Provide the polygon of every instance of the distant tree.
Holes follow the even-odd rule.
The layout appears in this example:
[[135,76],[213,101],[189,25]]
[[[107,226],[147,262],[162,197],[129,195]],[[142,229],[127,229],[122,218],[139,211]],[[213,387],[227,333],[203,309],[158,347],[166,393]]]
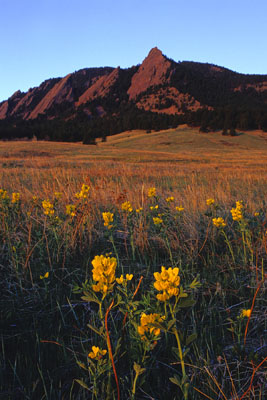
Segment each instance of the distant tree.
[[230,136],[237,136],[235,129],[232,127],[230,129]]

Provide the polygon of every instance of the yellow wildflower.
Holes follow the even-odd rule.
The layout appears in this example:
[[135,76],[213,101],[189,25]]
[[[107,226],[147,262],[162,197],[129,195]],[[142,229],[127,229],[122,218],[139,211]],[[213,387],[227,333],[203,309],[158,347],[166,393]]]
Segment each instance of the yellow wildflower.
[[44,210],[44,214],[50,216],[52,216],[54,213],[54,206],[49,200],[45,200],[42,202],[42,206]]
[[0,189],[0,199],[6,200],[4,199],[8,200],[9,198],[9,197],[6,190]]
[[150,210],[153,210],[151,211],[156,210],[157,210],[159,206],[157,205],[153,206],[150,206]]
[[213,218],[212,221],[213,221],[213,225],[217,227],[218,228],[223,228],[227,225],[226,224],[223,218],[219,217],[217,218]]
[[139,213],[144,209],[141,207],[136,209],[136,213]]
[[129,201],[125,201],[127,202],[122,203],[121,207],[123,211],[125,211],[130,213],[134,210],[133,209]]
[[81,199],[86,199],[88,197],[88,193],[90,189],[91,188],[87,185],[83,184],[80,192],[76,193],[75,196],[76,198]]
[[43,279],[47,279],[49,276],[49,272],[47,272],[43,275],[40,275],[40,279],[42,280]]
[[259,216],[259,212],[255,212],[254,215],[255,217]]
[[163,223],[163,222],[162,218],[157,217],[153,217],[153,221],[155,225],[159,225]]
[[232,208],[231,211],[232,217],[234,221],[239,221],[243,219],[243,217],[242,210],[244,206],[243,207],[243,202],[241,201],[236,201],[236,208]]
[[156,295],[157,299],[161,301],[165,301],[169,299],[173,296],[178,296],[179,294],[180,277],[179,276],[179,268],[170,268],[166,269],[163,265],[161,268],[161,272],[155,272],[154,275],[155,279],[154,286],[156,290],[161,291],[163,292]]
[[88,357],[92,359],[96,359],[100,360],[107,352],[107,350],[103,350],[98,347],[94,346],[92,346],[92,350],[93,351],[89,352]]
[[20,193],[14,193],[16,192],[12,193],[12,201],[10,202],[15,203],[19,202],[20,198]]
[[249,318],[251,315],[251,309],[243,309],[241,312],[241,317],[245,317]]
[[182,207],[181,205],[179,206],[174,207],[176,208],[176,211],[180,212],[184,211],[184,207]]
[[138,332],[140,335],[142,340],[148,339],[147,338],[148,335],[152,336],[159,336],[160,334],[160,328],[157,326],[153,326],[153,325],[161,323],[165,318],[156,313],[150,314],[148,314],[142,313],[140,320],[140,324],[137,328]]
[[215,203],[215,200],[212,198],[210,198],[206,200],[206,204],[209,206]]
[[152,187],[148,189],[148,197],[155,197],[156,195],[156,188],[154,187]]
[[114,214],[109,212],[103,212],[102,214],[104,221],[104,226],[107,226],[108,229],[111,229],[113,225],[112,225]]
[[121,275],[120,278],[116,278],[117,283],[119,284],[123,284],[124,280],[123,275]]
[[120,277],[121,278],[116,278],[117,283],[119,284],[123,284],[127,282],[128,281],[132,280],[133,276],[133,274],[126,274],[125,279],[122,274]]
[[169,196],[171,197],[168,197],[165,199],[167,203],[172,202],[174,201],[174,197],[173,196]]
[[99,282],[95,285],[92,285],[92,289],[96,292],[101,292],[104,294],[112,290],[115,279],[115,271],[117,264],[116,258],[105,257],[104,255],[99,255],[101,256],[96,256],[92,262],[93,268],[92,272],[94,281]]
[[71,216],[72,217],[76,216],[76,206],[74,205],[66,205],[66,214]]

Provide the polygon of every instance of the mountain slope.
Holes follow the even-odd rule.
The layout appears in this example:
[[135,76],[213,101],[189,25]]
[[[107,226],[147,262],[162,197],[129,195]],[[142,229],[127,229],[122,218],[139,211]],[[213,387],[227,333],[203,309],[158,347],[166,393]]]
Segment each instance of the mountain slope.
[[69,74],[62,78],[47,79],[39,87],[31,88],[28,92],[24,93],[17,91],[7,100],[0,104],[0,138],[1,136],[1,127],[13,127],[24,126],[22,121],[32,121],[36,127],[45,121],[77,121],[98,131],[108,124],[113,126],[108,129],[108,133],[118,131],[123,128],[130,129],[144,126],[148,128],[155,127],[158,122],[159,126],[167,126],[179,123],[187,123],[211,127],[213,129],[234,126],[238,126],[242,129],[257,128],[262,129],[267,127],[267,75],[248,75],[240,74],[222,67],[210,64],[185,61],[177,62],[166,57],[159,49],[154,47],[140,65],[126,69],[109,67],[93,68],[86,68]]

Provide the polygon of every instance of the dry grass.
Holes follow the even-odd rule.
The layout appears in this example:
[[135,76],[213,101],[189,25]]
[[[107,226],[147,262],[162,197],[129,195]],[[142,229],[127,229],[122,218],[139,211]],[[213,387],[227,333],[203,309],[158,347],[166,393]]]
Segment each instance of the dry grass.
[[[73,291],[73,286],[82,283],[91,276],[91,261],[96,254],[112,252],[119,261],[121,272],[134,273],[136,283],[142,274],[144,278],[138,296],[151,290],[151,278],[161,265],[179,265],[182,283],[187,284],[197,277],[202,284],[195,294],[196,303],[193,311],[180,313],[178,321],[184,336],[196,331],[197,337],[187,356],[186,369],[192,385],[188,399],[217,398],[263,400],[266,396],[266,343],[264,336],[266,329],[266,274],[265,270],[267,249],[265,196],[267,185],[267,144],[263,133],[257,132],[224,138],[219,134],[200,134],[195,130],[182,127],[176,130],[147,134],[142,131],[128,132],[108,138],[106,143],[99,142],[97,146],[86,146],[76,143],[26,142],[0,142],[0,189],[22,194],[18,203],[3,199],[1,213],[0,289],[2,294],[0,305],[1,354],[0,395],[8,400],[21,399],[88,399],[88,393],[77,386],[74,379],[82,376],[76,360],[87,360],[88,346],[99,339],[88,328],[87,323],[98,322],[94,307],[87,307]],[[169,378],[176,370],[181,376],[180,361],[174,357],[172,341],[164,343],[164,338],[152,355],[157,361],[146,369],[147,376],[137,398],[144,398],[142,390],[151,391],[150,398],[182,398],[178,388],[174,389]],[[132,358],[126,370],[123,359],[116,360],[122,390],[127,393],[131,379]],[[241,225],[232,220],[230,209],[237,200],[244,200],[245,218]],[[154,225],[151,207],[157,200],[164,219],[162,227]],[[134,208],[144,206],[143,212],[126,216],[120,207],[125,200],[130,201]],[[102,211],[114,212],[114,233],[103,226]],[[225,236],[211,224],[214,215],[226,218]],[[81,201],[74,197],[83,184],[90,184],[89,198]],[[44,213],[43,199],[50,199],[55,206],[55,214],[48,218]],[[252,308],[252,320],[247,322],[239,317],[243,308]],[[73,203],[77,206],[77,214],[73,218],[66,213],[66,204]],[[120,329],[110,323],[113,346],[120,334]],[[157,198],[148,198],[147,189],[153,186],[157,188]],[[213,197],[219,205],[207,206],[205,199]],[[186,210],[178,215],[175,209],[175,205],[182,205]],[[63,198],[56,202],[54,192],[63,192]],[[165,201],[166,196],[174,196],[175,202],[170,204]],[[49,280],[39,279],[49,272]],[[142,306],[151,307],[144,298]],[[260,210],[258,218],[252,213]],[[39,196],[35,203],[31,196]]]
[[252,212],[262,205],[267,187],[267,137],[261,132],[246,133],[236,137],[223,137],[220,133],[200,134],[195,130],[184,127],[178,129],[147,134],[143,131],[126,132],[109,138],[106,143],[99,142],[97,146],[85,146],[79,143],[23,142],[0,142],[0,186],[10,191],[20,191],[26,199],[36,194],[43,198],[48,198],[56,191],[63,192],[66,200],[70,200],[83,182],[92,183],[96,203],[100,201],[106,205],[113,204],[122,194],[137,207],[142,203],[142,189],[155,185],[161,193],[174,195],[177,202],[194,212],[204,207],[206,198],[213,197],[227,207],[237,199],[244,199]]

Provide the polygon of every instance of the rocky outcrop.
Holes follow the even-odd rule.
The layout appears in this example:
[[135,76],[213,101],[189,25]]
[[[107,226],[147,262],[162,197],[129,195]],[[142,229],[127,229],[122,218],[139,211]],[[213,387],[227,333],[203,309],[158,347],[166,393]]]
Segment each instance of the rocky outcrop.
[[0,103],[0,120],[3,119],[5,119],[7,115],[8,107],[8,101],[3,101],[5,102]]
[[104,97],[108,94],[110,90],[117,80],[118,80],[119,76],[120,67],[114,69],[110,74],[99,77],[80,97],[78,101],[75,104],[77,107],[94,99]]
[[171,61],[167,59],[157,47],[156,47],[151,50],[138,69],[138,71],[133,75],[130,88],[128,90],[128,94],[130,99],[134,99],[141,93],[147,90],[150,86],[163,85],[168,81],[171,67]]
[[72,88],[69,82],[71,75],[72,74],[68,74],[67,76],[63,78],[57,83],[54,86],[37,105],[27,118],[28,119],[32,119],[36,118],[40,114],[45,113],[52,105],[62,103],[60,102],[66,101],[71,102],[73,99],[72,92]]

